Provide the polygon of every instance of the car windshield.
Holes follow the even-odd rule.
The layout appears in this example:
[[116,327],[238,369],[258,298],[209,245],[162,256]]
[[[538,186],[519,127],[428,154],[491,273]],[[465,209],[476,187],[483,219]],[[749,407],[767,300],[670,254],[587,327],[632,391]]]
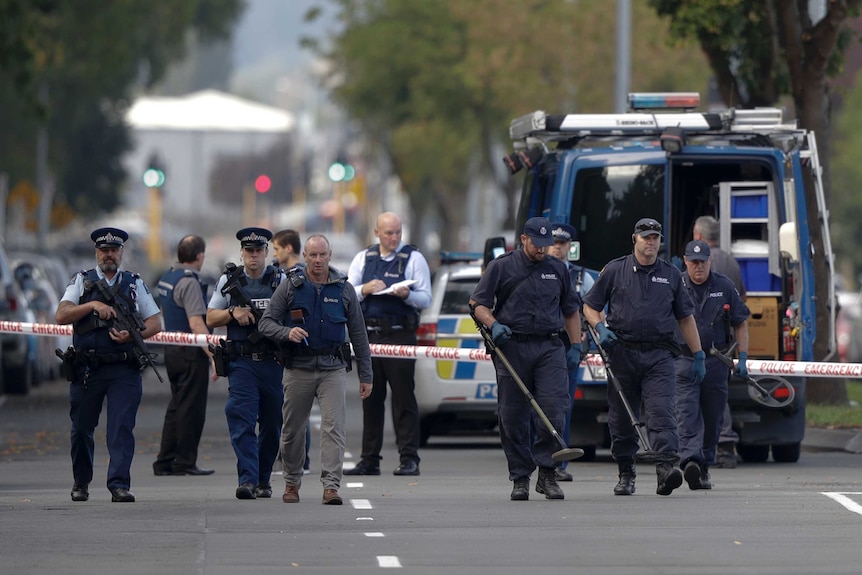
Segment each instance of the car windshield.
[[462,315],[469,314],[469,300],[478,282],[478,278],[466,278],[450,279],[447,285],[440,311],[441,314],[453,314]]

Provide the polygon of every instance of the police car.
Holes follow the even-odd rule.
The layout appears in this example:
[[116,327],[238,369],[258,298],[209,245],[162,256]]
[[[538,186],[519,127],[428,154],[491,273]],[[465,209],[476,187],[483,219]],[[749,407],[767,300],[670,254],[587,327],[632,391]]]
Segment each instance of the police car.
[[[495,430],[497,423],[497,388],[493,364],[487,361],[477,362],[420,358],[416,362],[415,379],[415,392],[419,409],[422,445],[427,444],[429,437],[459,431],[487,432]],[[469,313],[468,303],[481,274],[481,253],[442,252],[440,266],[432,277],[432,303],[421,315],[417,336],[419,345],[458,348],[483,348],[484,344]]]

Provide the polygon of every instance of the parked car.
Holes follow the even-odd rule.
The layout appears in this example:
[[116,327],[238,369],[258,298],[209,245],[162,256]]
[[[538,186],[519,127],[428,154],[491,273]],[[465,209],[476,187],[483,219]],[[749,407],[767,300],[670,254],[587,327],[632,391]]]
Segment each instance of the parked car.
[[[2,350],[0,361],[3,387],[6,394],[27,394],[34,384],[34,365],[36,361],[36,346],[33,337],[12,333],[0,333],[0,343]],[[0,245],[0,320],[15,322],[31,322],[34,318],[24,294],[16,280],[5,249]]]
[[[415,388],[419,409],[421,434],[420,441],[424,446],[432,435],[443,435],[457,431],[493,431],[497,425],[497,387],[493,363],[419,358],[416,363]],[[441,256],[441,265],[432,276],[432,304],[422,312],[417,336],[419,345],[462,348],[478,348],[485,346],[469,313],[468,302],[481,274],[481,254],[444,252]]]

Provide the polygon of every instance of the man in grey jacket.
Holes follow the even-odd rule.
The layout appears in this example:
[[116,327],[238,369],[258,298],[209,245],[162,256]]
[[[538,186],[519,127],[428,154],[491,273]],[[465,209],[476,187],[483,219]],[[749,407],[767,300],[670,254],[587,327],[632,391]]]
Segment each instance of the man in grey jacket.
[[331,247],[326,236],[317,234],[308,236],[303,254],[306,264],[304,269],[294,268],[276,290],[258,327],[262,334],[279,343],[285,371],[283,379],[284,394],[281,454],[284,472],[285,490],[282,499],[284,503],[298,503],[303,470],[306,426],[314,398],[318,398],[321,414],[321,482],[324,488],[322,503],[328,505],[341,505],[343,501],[338,492],[342,476],[346,437],[346,373],[352,366],[347,335],[352,343],[358,363],[361,399],[371,395],[373,379],[370,350],[362,312],[353,287],[339,271],[330,267]]

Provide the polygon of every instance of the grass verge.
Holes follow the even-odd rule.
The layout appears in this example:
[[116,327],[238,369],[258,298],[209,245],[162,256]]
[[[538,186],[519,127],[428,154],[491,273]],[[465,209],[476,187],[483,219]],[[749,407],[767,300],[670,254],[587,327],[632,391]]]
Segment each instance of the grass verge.
[[811,427],[834,428],[862,428],[862,391],[862,382],[848,379],[847,384],[848,396],[852,404],[851,406],[832,406],[808,404],[806,408],[806,425]]

